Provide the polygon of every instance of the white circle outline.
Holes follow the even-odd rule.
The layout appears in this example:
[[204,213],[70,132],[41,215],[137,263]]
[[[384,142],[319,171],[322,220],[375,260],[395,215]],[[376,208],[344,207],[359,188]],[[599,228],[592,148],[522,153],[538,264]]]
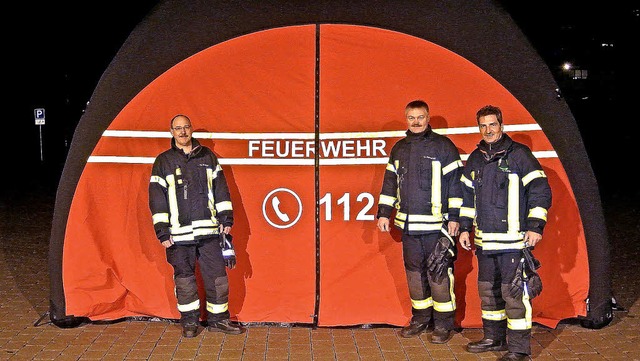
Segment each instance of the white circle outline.
[[[286,188],[277,188],[268,193],[265,197],[263,201],[262,208],[263,216],[267,222],[271,225],[276,228],[285,229],[290,227],[297,223],[300,218],[302,214],[302,204],[301,200],[297,194],[291,190]],[[278,225],[272,222],[269,218],[266,213],[266,203],[269,198],[275,193],[281,191],[287,192],[294,196],[298,203],[299,211],[297,217],[290,224],[286,225]]]

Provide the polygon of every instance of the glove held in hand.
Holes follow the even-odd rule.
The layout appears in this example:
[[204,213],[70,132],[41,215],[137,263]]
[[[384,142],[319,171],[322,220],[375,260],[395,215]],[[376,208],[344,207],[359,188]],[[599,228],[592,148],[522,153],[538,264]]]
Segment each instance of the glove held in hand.
[[220,233],[220,246],[222,250],[222,254],[227,268],[232,269],[236,266],[236,258],[235,253],[232,242],[232,238],[231,234]]
[[523,293],[525,286],[530,299],[537,297],[542,292],[542,284],[541,279],[537,271],[541,265],[539,261],[534,257],[529,248],[525,248],[522,253],[523,253],[510,286],[510,295],[515,298],[520,297]]
[[441,235],[439,238],[433,251],[427,260],[427,266],[429,277],[434,281],[439,284],[443,281],[448,272],[448,270],[455,257],[455,248],[447,236]]

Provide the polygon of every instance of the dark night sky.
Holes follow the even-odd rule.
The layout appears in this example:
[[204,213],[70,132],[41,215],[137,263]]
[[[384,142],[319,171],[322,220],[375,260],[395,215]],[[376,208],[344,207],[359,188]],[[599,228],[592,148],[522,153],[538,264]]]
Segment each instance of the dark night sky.
[[[41,172],[39,178],[55,187],[76,124],[101,75],[130,32],[158,1],[149,0],[116,0],[99,5],[95,2],[72,2],[26,1],[16,4],[13,13],[6,13],[5,33],[9,39],[9,65],[5,83],[11,87],[8,104],[9,116],[15,135],[9,141],[9,147],[19,151],[21,162],[26,167]],[[631,147],[640,129],[630,106],[637,102],[640,58],[634,54],[640,32],[640,3],[636,1],[615,1],[592,4],[578,0],[561,1],[504,0],[500,2],[519,25],[551,69],[555,69],[566,59],[589,70],[591,85],[585,88],[574,88],[574,84],[558,81],[580,128],[602,190],[607,194],[620,192],[619,179],[609,175],[620,174],[619,166],[626,168]],[[48,123],[40,129],[34,123],[33,108],[46,107]],[[39,130],[43,130],[44,162],[40,161]],[[614,44],[605,54],[600,45],[604,42]]]

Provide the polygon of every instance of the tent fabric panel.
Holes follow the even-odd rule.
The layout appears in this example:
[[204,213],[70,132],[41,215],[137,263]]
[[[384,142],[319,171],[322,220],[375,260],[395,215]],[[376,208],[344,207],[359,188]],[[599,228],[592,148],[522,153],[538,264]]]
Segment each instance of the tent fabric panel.
[[[230,301],[240,305],[237,314],[238,321],[248,322],[312,323],[315,303],[316,266],[315,241],[315,216],[313,210],[315,196],[313,188],[304,186],[313,182],[314,172],[312,167],[299,167],[255,166],[231,165],[233,187],[239,191],[234,201],[236,223],[233,228],[234,242],[238,264],[229,274],[231,284]],[[271,205],[272,197],[278,197],[280,211],[288,215],[292,223],[299,216],[298,221],[289,228],[276,228],[270,222],[279,226],[288,224],[281,224]],[[283,190],[269,195],[274,189],[286,188],[296,193],[300,201],[301,209],[295,197]]]
[[[314,28],[308,26],[282,29],[254,34],[221,44],[194,55],[157,78],[129,103],[110,125],[107,131],[168,132],[169,120],[177,113],[189,114],[198,132],[215,135],[210,139],[201,139],[203,145],[210,146],[223,162],[228,156],[241,156],[234,142],[213,139],[218,132],[235,132],[239,134],[269,131],[278,132],[312,132],[314,117]],[[257,192],[270,183],[269,169],[252,168],[250,172],[237,172],[233,165],[225,165],[224,170],[229,182],[238,222],[233,230],[239,249],[239,268],[230,272],[232,294],[230,308],[233,316],[242,319],[245,311],[253,320],[262,317],[261,321],[310,322],[314,304],[315,266],[314,257],[304,257],[302,247],[312,256],[314,246],[313,213],[306,213],[298,228],[304,235],[288,235],[303,242],[282,245],[286,238],[272,236],[273,230],[263,224],[255,225],[248,220],[260,219],[260,202],[251,202],[251,209],[245,207],[239,186],[243,185]],[[131,273],[141,274],[138,265],[150,261],[142,258],[143,253],[127,252],[118,263],[119,268],[110,281],[87,279],[86,285],[79,283],[85,275],[79,263],[100,258],[100,252],[87,255],[83,262],[71,251],[87,244],[108,253],[124,238],[157,247],[147,200],[138,195],[147,193],[150,171],[149,164],[134,164],[129,167],[148,172],[131,178],[138,186],[133,188],[122,182],[114,182],[114,193],[106,192],[99,179],[85,174],[81,179],[71,207],[65,240],[64,283],[69,312],[94,319],[135,316],[139,313],[176,318],[175,302],[167,302],[164,309],[145,308],[146,301],[137,313],[123,308],[122,303],[114,303],[109,291]],[[151,148],[156,155],[169,147],[169,138],[134,140],[103,136],[91,156],[149,157]],[[140,231],[132,228],[125,233],[103,230],[102,218],[110,223],[128,223],[121,213],[116,213],[117,220],[102,216],[85,218],[87,214],[96,214],[93,207],[118,211],[110,203],[135,200],[135,225],[151,233],[141,238]],[[313,168],[291,173],[286,168],[279,170],[278,178],[312,185]],[[161,279],[171,281],[172,269],[166,263],[163,273],[149,273],[149,284]],[[276,293],[271,288],[288,285],[297,297],[291,297],[279,287]],[[252,260],[241,258],[251,250],[261,254]],[[90,163],[87,167],[118,168],[117,164],[99,165]],[[270,309],[256,316],[253,305]],[[305,204],[313,203],[313,189],[305,197]],[[165,288],[166,298],[173,299],[173,289]],[[293,264],[297,267],[278,271],[279,266]],[[91,306],[111,303],[111,310]],[[259,282],[240,277],[235,274],[255,277]],[[244,296],[260,301],[244,303]],[[247,58],[237,59],[239,53],[245,54]],[[256,263],[243,266],[243,261]],[[244,212],[252,212],[250,219]],[[312,270],[300,272],[309,266]],[[306,247],[304,240],[312,244]],[[91,288],[106,292],[94,292]]]
[[379,232],[375,226],[379,185],[375,183],[384,171],[384,165],[371,165],[362,164],[342,166],[320,166],[320,194],[322,198],[320,209],[320,297],[318,320],[319,326],[332,326],[370,324],[380,324],[403,325],[412,314],[406,306],[410,303],[402,257],[402,246],[397,240]]
[[66,242],[63,257],[64,269],[63,273],[68,312],[95,320],[112,320],[128,316],[152,316],[175,318],[178,312],[172,312],[175,307],[175,298],[173,289],[172,270],[166,261],[165,251],[156,238],[152,228],[148,227],[149,210],[140,211],[140,204],[148,204],[147,190],[150,173],[150,166],[89,164],[85,169],[70,213],[67,237],[75,242]]
[[[433,126],[445,131],[458,130],[467,133],[449,135],[464,154],[469,154],[480,139],[474,112],[486,103],[499,104],[504,110],[508,126],[513,118],[519,120],[512,125],[538,125],[511,93],[485,72],[458,55],[422,39],[380,29],[354,26],[324,25],[320,29],[321,97],[320,132],[358,131],[365,134],[383,129],[405,130],[407,126],[403,116],[404,107],[409,100],[424,99],[430,104]],[[320,325],[376,323],[381,319],[394,320],[391,324],[404,325],[411,316],[407,291],[396,292],[401,288],[368,283],[370,272],[390,273],[398,280],[393,284],[406,283],[400,258],[383,264],[362,275],[354,265],[368,265],[383,254],[371,253],[364,240],[354,243],[353,235],[367,229],[367,236],[386,242],[401,250],[399,235],[393,241],[390,234],[379,234],[374,222],[334,221],[321,223],[321,235],[332,234],[321,238],[322,269]],[[568,180],[561,163],[553,160],[547,163],[553,189],[560,194],[551,210],[551,216],[572,220],[577,232],[568,237],[556,238],[557,222],[550,221],[541,248],[563,246],[559,252],[585,255],[575,251],[585,246],[576,204],[568,188]],[[349,177],[350,169],[335,173],[329,167],[321,168],[321,196],[328,194],[369,193],[377,200],[385,164],[377,166],[377,172],[360,165],[362,175]],[[458,321],[467,326],[480,326],[477,285],[469,285],[456,293],[464,316]],[[539,308],[535,311],[559,319],[578,316],[573,304],[582,302],[584,294],[563,293],[564,303]],[[542,130],[512,132],[515,139],[526,144],[534,151],[554,151]],[[582,271],[587,265],[587,259],[581,256],[569,270],[579,270],[568,275],[573,285],[588,289],[588,281]],[[397,303],[398,297],[404,297],[400,302],[403,312],[394,314],[392,298]],[[385,139],[385,154],[388,155],[397,139]],[[463,279],[477,279],[477,274],[460,274]],[[556,284],[559,290],[565,290],[566,286]],[[460,138],[467,140],[461,146]],[[558,293],[548,290],[547,295]]]

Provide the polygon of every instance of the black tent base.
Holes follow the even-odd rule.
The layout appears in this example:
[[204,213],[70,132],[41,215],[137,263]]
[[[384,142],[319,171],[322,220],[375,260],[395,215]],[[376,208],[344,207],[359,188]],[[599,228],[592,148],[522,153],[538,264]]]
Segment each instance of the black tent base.
[[87,323],[90,323],[90,319],[84,317],[66,316],[62,318],[55,318],[52,313],[50,319],[55,326],[62,328],[74,328]]
[[[84,317],[66,316],[62,318],[56,318],[50,311],[46,311],[33,325],[35,327],[51,323],[60,328],[74,328],[79,326],[91,322],[88,318]],[[51,322],[43,322],[48,315]]]
[[57,307],[55,302],[51,298],[49,311],[42,316],[36,323],[35,325],[39,324],[48,314],[51,323],[60,328],[74,328],[87,323],[91,322],[89,318],[85,317],[77,317],[73,315],[66,315],[64,311],[64,307]]
[[592,329],[600,329],[605,327],[610,324],[613,319],[612,313],[608,313],[610,314],[603,315],[597,318],[585,318],[580,320],[580,323],[582,327]]
[[590,304],[589,299],[587,299],[587,316],[584,318],[580,318],[580,323],[582,327],[592,329],[600,329],[607,326],[612,322],[613,318],[613,309],[619,309],[615,298],[611,297],[609,302],[605,302],[600,305],[596,307]]

